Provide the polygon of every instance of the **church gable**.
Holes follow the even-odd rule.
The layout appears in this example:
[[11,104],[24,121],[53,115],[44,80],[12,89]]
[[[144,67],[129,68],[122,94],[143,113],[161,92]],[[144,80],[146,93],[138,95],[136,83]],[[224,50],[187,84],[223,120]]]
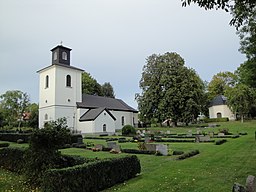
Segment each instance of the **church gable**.
[[107,114],[115,121],[116,119],[111,112],[108,112],[110,111],[104,108],[97,108],[95,109],[91,109],[86,112],[81,116],[79,120],[80,122],[83,121],[95,121],[93,120],[97,119],[98,116],[104,112],[106,112],[103,114]]

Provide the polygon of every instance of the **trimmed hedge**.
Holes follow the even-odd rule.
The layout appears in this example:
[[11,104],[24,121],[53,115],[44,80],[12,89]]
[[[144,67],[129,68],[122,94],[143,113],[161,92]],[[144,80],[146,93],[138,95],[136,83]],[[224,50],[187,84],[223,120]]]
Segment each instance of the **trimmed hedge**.
[[121,151],[124,153],[140,154],[147,154],[151,155],[157,153],[153,151],[142,150],[132,149],[122,149]]
[[25,149],[21,148],[15,148],[7,147],[9,148],[4,148],[0,149],[0,167],[2,167],[2,168],[13,172],[17,172],[19,173],[23,170],[24,166],[24,162],[25,162],[23,157],[26,151]]
[[196,155],[199,154],[199,150],[195,150],[191,151],[187,153],[185,153],[179,156],[178,159],[179,160],[184,160],[185,159]]
[[182,151],[173,151],[173,155],[181,155],[185,153]]
[[93,192],[105,189],[114,185],[122,182],[136,176],[141,170],[139,159],[135,156],[129,156],[127,157],[118,158],[112,159],[105,159],[98,161],[72,167],[61,169],[51,169],[46,171],[45,175],[43,179],[42,188],[43,191],[52,192],[59,192],[63,191],[68,192]]
[[5,147],[7,147],[11,144],[7,143],[0,143],[0,148]]
[[0,133],[0,140],[4,141],[15,142],[16,144],[17,140],[21,139],[25,142],[23,143],[28,143],[29,139],[30,139],[31,133]]
[[215,145],[216,143],[216,145],[220,145],[228,141],[225,139],[223,139],[221,140],[216,141]]
[[208,119],[210,118],[205,118],[204,121],[205,123],[216,122],[225,122],[229,121],[229,118],[214,118]]

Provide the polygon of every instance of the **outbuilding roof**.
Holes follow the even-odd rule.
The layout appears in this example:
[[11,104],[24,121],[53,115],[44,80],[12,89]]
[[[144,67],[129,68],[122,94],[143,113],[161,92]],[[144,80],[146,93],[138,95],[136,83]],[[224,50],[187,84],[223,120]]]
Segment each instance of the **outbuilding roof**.
[[77,107],[80,108],[88,108],[92,109],[99,108],[105,108],[109,110],[124,111],[134,112],[138,112],[138,111],[128,105],[123,101],[120,99],[111,98],[107,97],[97,96],[93,95],[83,94],[82,97],[82,102],[77,102]]
[[103,108],[98,108],[94,109],[91,109],[86,112],[80,117],[79,121],[92,121],[96,119],[103,111],[105,111],[114,119],[112,120],[116,120],[116,118],[111,114],[112,113],[108,111],[110,110]]
[[210,103],[210,108],[211,106],[222,105],[226,105],[227,99],[226,97],[222,95],[219,95],[215,97]]

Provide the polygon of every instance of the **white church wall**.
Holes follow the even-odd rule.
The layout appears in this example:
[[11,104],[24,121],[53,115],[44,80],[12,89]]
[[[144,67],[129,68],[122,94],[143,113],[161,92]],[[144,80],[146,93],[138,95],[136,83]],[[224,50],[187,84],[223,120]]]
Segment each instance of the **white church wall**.
[[[122,129],[124,125],[132,125],[133,127],[134,123],[133,121],[136,119],[133,120],[134,114],[133,112],[121,111],[111,111],[111,112],[115,117],[116,118],[115,127],[116,130],[121,129]],[[122,117],[124,117],[124,122],[122,125]]]
[[96,124],[92,121],[82,121],[84,122],[79,122],[77,126],[77,130],[83,134],[88,133],[93,133],[94,131],[94,124]]
[[113,118],[105,111],[104,111],[95,119],[95,123],[94,132],[97,133],[104,132],[103,130],[103,126],[105,123],[106,127],[106,132],[109,132],[114,133],[115,131],[115,122]]

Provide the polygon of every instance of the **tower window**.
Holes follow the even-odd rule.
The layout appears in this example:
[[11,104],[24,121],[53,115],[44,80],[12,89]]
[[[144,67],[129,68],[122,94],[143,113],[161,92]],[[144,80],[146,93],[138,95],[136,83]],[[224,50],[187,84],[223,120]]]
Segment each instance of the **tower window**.
[[66,85],[67,87],[71,87],[71,77],[72,76],[68,75],[66,77]]
[[55,59],[53,60],[57,60],[57,52],[54,52],[53,58]]
[[48,88],[49,86],[49,77],[50,76],[46,75],[45,82],[45,88]]
[[67,60],[67,53],[66,52],[62,52],[62,58],[63,60]]
[[45,120],[48,120],[48,114],[45,114]]

